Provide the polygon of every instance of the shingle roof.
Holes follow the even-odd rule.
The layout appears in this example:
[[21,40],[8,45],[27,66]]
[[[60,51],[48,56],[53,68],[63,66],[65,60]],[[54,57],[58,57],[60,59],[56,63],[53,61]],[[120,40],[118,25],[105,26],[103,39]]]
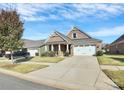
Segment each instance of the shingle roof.
[[111,43],[112,44],[118,43],[124,41],[124,34],[122,35],[118,38],[118,39]]
[[[81,31],[81,32],[85,34],[90,38],[80,39],[73,39],[75,40],[68,38],[70,37],[66,36],[63,34],[57,31],[53,32],[63,38],[66,42],[71,44],[78,45],[91,44],[95,42],[102,42],[102,41],[91,37],[85,33]],[[74,27],[73,30],[78,30],[76,29],[80,30],[78,28]],[[45,42],[47,43],[47,39]]]
[[83,45],[94,44],[96,42],[101,42],[103,41],[96,39],[93,38],[89,39],[79,39],[71,40],[74,42],[71,44],[78,45]]
[[45,41],[46,40],[34,40],[22,39],[22,40],[24,43],[23,47],[26,48],[37,48],[43,45]]

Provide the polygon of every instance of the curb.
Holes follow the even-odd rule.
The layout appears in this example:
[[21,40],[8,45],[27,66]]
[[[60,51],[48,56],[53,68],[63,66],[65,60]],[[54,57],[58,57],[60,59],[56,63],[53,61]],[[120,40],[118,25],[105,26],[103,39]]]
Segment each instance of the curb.
[[4,74],[16,77],[20,79],[21,79],[33,82],[34,83],[47,85],[46,86],[54,87],[59,89],[70,90],[80,90],[85,89],[83,90],[92,89],[92,90],[96,88],[92,88],[90,85],[89,87],[91,88],[89,88],[84,85],[85,86],[77,85],[78,84],[74,85],[76,84],[71,84],[59,81],[58,83],[56,80],[54,80],[43,78],[41,77],[40,79],[30,76],[16,72],[11,71],[0,68],[0,72]]

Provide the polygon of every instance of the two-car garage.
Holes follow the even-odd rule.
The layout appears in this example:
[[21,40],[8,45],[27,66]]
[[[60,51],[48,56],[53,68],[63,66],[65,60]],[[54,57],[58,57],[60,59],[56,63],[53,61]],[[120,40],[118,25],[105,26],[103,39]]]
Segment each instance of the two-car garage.
[[83,55],[95,55],[96,53],[96,46],[75,46],[74,49],[74,55],[80,56]]

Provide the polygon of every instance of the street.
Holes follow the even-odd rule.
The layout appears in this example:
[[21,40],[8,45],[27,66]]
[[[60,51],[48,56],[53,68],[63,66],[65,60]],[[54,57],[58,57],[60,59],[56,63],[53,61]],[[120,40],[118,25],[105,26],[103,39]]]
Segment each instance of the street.
[[59,90],[56,88],[50,87],[45,85],[37,84],[30,81],[23,80],[18,78],[7,75],[0,73],[0,90]]

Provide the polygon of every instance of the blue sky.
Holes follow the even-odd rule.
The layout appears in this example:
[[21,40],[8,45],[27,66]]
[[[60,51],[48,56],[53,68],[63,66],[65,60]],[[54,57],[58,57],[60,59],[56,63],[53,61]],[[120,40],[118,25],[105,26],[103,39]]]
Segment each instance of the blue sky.
[[102,41],[106,43],[110,43],[112,42],[124,33],[124,4],[0,4],[0,8],[5,8],[3,9],[10,8],[16,8],[21,18],[24,22],[24,31],[23,38],[37,40],[46,38],[56,30],[66,35],[70,31],[73,26],[75,26],[79,28],[86,33],[87,33],[93,37],[99,39],[104,40]]

